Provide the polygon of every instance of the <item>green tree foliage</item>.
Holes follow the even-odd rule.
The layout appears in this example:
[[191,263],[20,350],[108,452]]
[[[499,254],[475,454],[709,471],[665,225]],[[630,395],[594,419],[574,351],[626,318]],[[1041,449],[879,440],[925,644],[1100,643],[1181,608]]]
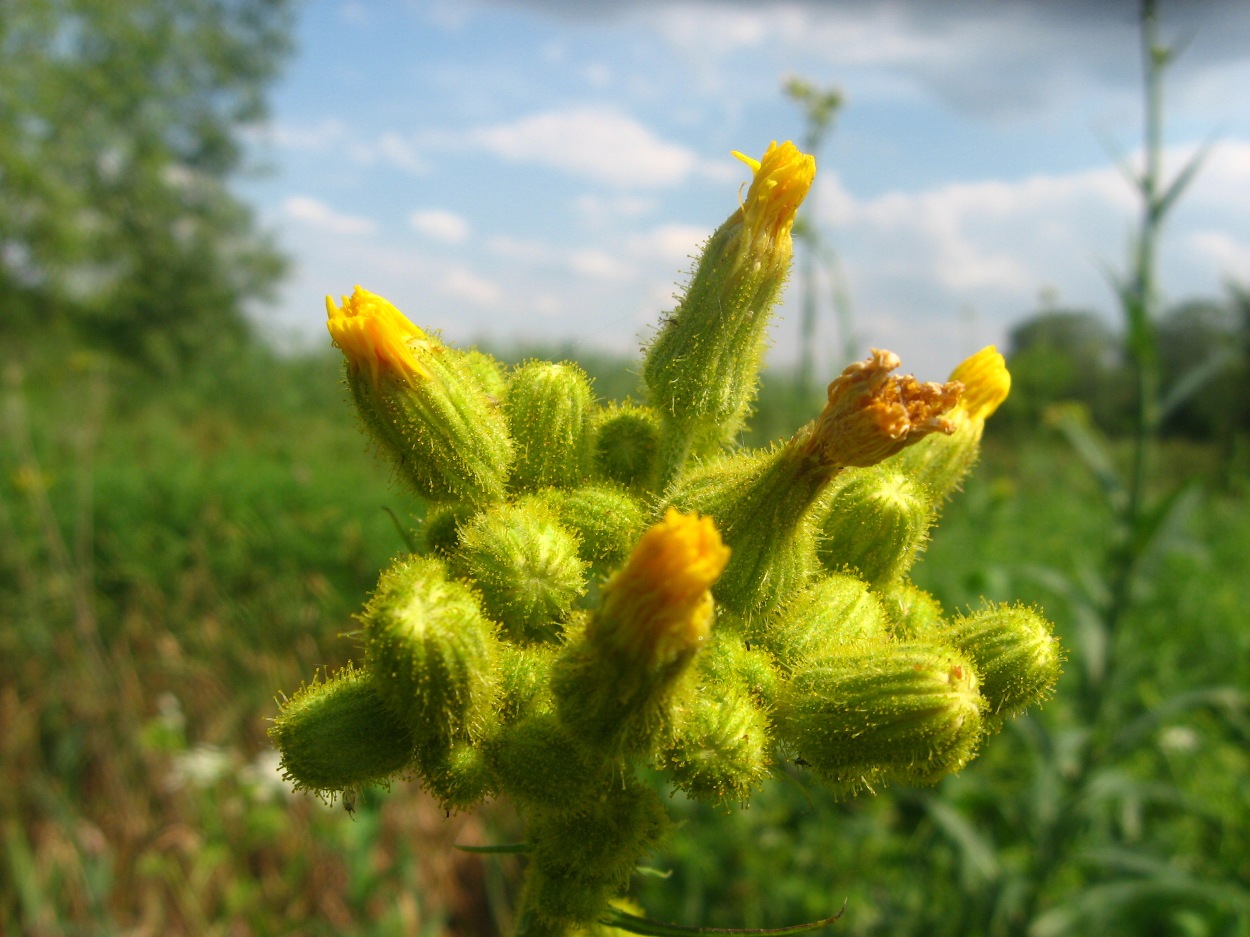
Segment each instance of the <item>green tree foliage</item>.
[[286,0],[24,0],[0,3],[0,297],[0,332],[7,340],[42,333],[72,334],[124,355],[167,367],[183,360],[194,350],[246,334],[242,306],[274,283],[283,266],[280,256],[257,232],[249,209],[230,193],[226,183],[243,165],[240,129],[264,116],[264,92],[290,48],[291,4]]
[[1063,401],[1076,401],[1086,405],[1100,425],[1113,426],[1121,422],[1127,393],[1119,362],[1119,339],[1106,321],[1095,313],[1082,310],[1048,310],[1037,313],[1010,331],[1007,357],[1013,385],[1011,395],[1000,412],[1003,424],[1024,429],[1036,427],[1048,406]]
[[[1224,303],[1207,300],[1194,300],[1176,306],[1159,322],[1158,331],[1165,399],[1170,394],[1185,395],[1165,416],[1163,427],[1165,433],[1199,439],[1230,439],[1237,430],[1250,428],[1250,406],[1244,390],[1250,374],[1250,360],[1247,356],[1245,293],[1238,309],[1238,294],[1234,291],[1231,302]],[[1200,378],[1204,379],[1201,387],[1188,394],[1186,384]]]

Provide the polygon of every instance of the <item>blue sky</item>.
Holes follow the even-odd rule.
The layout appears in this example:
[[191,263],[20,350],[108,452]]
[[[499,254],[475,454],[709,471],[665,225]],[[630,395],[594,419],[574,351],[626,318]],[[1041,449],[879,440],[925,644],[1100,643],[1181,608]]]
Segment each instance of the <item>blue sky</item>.
[[[1132,154],[1140,137],[1140,68],[1134,2],[973,0],[807,3],[412,0],[311,0],[301,9],[297,53],[273,96],[271,121],[253,137],[254,157],[269,170],[239,187],[295,263],[277,304],[259,313],[272,334],[293,343],[324,342],[324,297],[362,285],[393,300],[411,319],[456,343],[540,341],[632,353],[672,299],[700,243],[733,208],[748,170],[729,155],[734,148],[758,156],[772,139],[802,139],[803,117],[780,90],[788,73],[842,89],[847,102],[818,160],[817,223],[840,257],[860,348],[888,347],[922,378],[940,377],[964,354],[1004,336],[1046,294],[1061,304],[1113,312],[1105,271],[1123,265],[1134,214],[1133,194],[1107,154],[1107,143]],[[1250,284],[1250,36],[1250,3],[1162,0],[1165,38],[1184,40],[1185,50],[1169,77],[1167,150],[1173,167],[1213,132],[1218,147],[1167,230],[1162,277],[1169,298],[1219,295],[1228,279]],[[773,364],[788,365],[797,354],[797,282],[774,330]],[[826,308],[817,341],[822,371],[840,368],[841,339]]]

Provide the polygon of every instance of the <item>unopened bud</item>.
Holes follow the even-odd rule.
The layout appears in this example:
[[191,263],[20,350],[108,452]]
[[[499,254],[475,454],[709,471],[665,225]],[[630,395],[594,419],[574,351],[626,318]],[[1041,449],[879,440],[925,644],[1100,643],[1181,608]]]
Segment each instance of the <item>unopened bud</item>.
[[335,344],[345,353],[348,385],[363,421],[418,495],[436,501],[491,502],[502,497],[512,450],[504,416],[461,353],[448,347],[413,324],[388,301],[359,287],[339,307],[327,296],[328,328]]
[[325,796],[371,784],[383,783],[407,767],[413,755],[414,740],[409,727],[386,706],[370,674],[351,665],[303,687],[284,702],[268,733],[281,755],[281,768],[284,778],[293,782],[296,790],[307,790]]
[[550,510],[529,498],[515,504],[499,505],[482,512],[460,528],[460,543],[450,562],[456,573],[471,580],[481,595],[483,609],[490,618],[502,624],[508,636],[517,641],[554,641],[585,590],[585,565],[577,556],[577,542],[557,521]]
[[432,557],[403,558],[382,575],[374,594],[359,617],[364,625],[369,669],[386,704],[408,724],[419,741],[444,742],[473,735],[491,701],[493,664],[497,645],[493,625],[484,618],[475,597],[464,584],[447,580],[442,562]]
[[652,744],[668,714],[671,691],[708,637],[713,617],[712,586],[730,556],[710,519],[681,514],[670,508],[663,520],[646,530],[622,568],[604,584],[601,605],[591,616],[583,634],[571,639],[556,667],[554,684],[558,713],[572,734],[587,745],[610,753],[643,752]]
[[470,810],[496,792],[495,781],[480,746],[458,742],[449,746],[439,743],[431,743],[418,747],[416,761],[426,790],[439,801],[441,807],[447,812]]
[[716,804],[745,802],[767,777],[773,760],[767,717],[746,689],[733,683],[718,682],[706,686],[683,706],[669,741],[659,754],[658,763],[676,787],[694,799]]
[[551,508],[563,526],[578,537],[578,554],[586,562],[612,568],[625,558],[636,542],[645,524],[643,506],[622,489],[605,485],[592,485],[568,490],[549,490],[539,493],[539,499]]
[[649,490],[654,485],[659,447],[660,425],[658,416],[649,408],[626,403],[614,405],[600,413],[595,419],[594,467],[603,478],[633,489]]
[[847,470],[834,479],[826,493],[829,509],[818,525],[817,553],[822,563],[829,570],[852,569],[875,588],[881,589],[901,579],[913,565],[926,539],[934,515],[930,495],[905,475],[878,465],[870,468]]
[[667,451],[661,485],[675,477],[690,451],[710,451],[738,432],[756,392],[767,325],[788,273],[792,257],[791,229],[795,214],[815,178],[815,160],[789,143],[771,145],[759,161],[737,154],[755,173],[744,202],[709,239],[678,308],[667,318],[648,350],[644,370],[649,402],[664,419]]
[[780,734],[842,797],[879,782],[927,784],[962,768],[973,755],[982,734],[982,698],[977,689],[977,676],[968,659],[949,647],[929,644],[897,644],[869,642],[859,649],[839,651],[811,663],[797,673],[782,692],[774,718]]
[[892,585],[883,595],[883,601],[891,620],[890,632],[901,641],[911,641],[925,639],[940,640],[945,631],[945,611],[936,598],[909,581],[905,580]]
[[981,679],[981,690],[995,718],[1009,718],[1050,697],[1059,676],[1062,657],[1058,640],[1052,633],[1050,624],[1035,610],[1021,606],[994,605],[967,616],[957,618],[942,636],[973,660]]
[[788,672],[804,667],[807,661],[822,658],[838,648],[859,645],[866,640],[876,640],[887,636],[887,620],[879,599],[861,579],[847,574],[832,573],[817,580],[789,600],[774,617],[754,622],[748,634],[773,653],[781,667]]
[[593,396],[587,377],[581,368],[569,363],[555,364],[543,361],[529,361],[517,367],[508,384],[506,408],[509,426],[516,450],[516,459],[512,469],[511,486],[518,491],[530,491],[549,486],[572,487],[583,483],[589,473],[591,452],[591,416]]
[[502,791],[526,807],[538,806],[557,807],[577,799],[605,774],[602,761],[581,748],[553,713],[538,713],[513,724],[491,741],[487,749],[487,758]]

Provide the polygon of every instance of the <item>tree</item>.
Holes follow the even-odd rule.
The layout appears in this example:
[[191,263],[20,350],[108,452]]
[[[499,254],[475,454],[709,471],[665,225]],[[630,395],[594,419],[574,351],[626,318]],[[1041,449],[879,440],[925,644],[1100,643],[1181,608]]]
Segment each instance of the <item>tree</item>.
[[1035,428],[1047,406],[1062,401],[1075,401],[1085,404],[1098,422],[1105,427],[1114,427],[1122,418],[1128,393],[1119,370],[1118,339],[1107,323],[1093,312],[1075,310],[1046,310],[1035,314],[1010,331],[1007,358],[1013,381],[1012,393],[1002,411],[1002,423]]
[[[1163,429],[1167,433],[1196,439],[1227,440],[1239,426],[1244,426],[1250,411],[1246,404],[1244,390],[1247,374],[1242,317],[1245,311],[1236,309],[1237,296],[1234,290],[1232,303],[1209,300],[1191,300],[1175,306],[1159,322],[1158,331],[1164,400],[1179,393],[1184,396],[1164,413]],[[1200,379],[1202,384],[1188,393],[1187,384]]]
[[238,338],[246,333],[242,304],[270,288],[283,268],[281,258],[256,229],[249,209],[229,192],[227,182],[244,164],[239,131],[264,115],[264,92],[290,48],[290,0],[0,0],[0,307],[0,331],[7,339],[39,332],[69,333],[148,363],[177,364],[207,345]]

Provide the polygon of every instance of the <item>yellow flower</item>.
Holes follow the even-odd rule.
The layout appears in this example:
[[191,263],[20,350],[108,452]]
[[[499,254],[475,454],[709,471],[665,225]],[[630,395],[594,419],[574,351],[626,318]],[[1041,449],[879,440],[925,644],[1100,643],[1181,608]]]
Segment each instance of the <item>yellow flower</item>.
[[696,647],[706,638],[712,623],[713,601],[709,590],[727,565],[730,552],[710,518],[668,509],[663,520],[649,528],[642,536],[628,560],[604,587],[604,603],[599,622],[609,625],[619,640],[647,663],[660,663]]
[[815,176],[815,158],[801,152],[789,140],[779,146],[774,140],[759,161],[734,150],[733,155],[751,168],[755,175],[742,208],[749,238],[752,242],[763,234],[774,240],[789,236],[796,212],[811,186]]
[[368,372],[375,388],[383,373],[408,381],[430,376],[414,355],[413,342],[432,345],[426,334],[387,300],[356,285],[352,296],[344,296],[342,307],[336,306],[331,296],[326,296],[328,330],[335,345],[341,349],[352,366]]
[[945,416],[959,401],[963,386],[954,381],[943,384],[934,382],[920,383],[912,376],[893,377],[888,374],[900,365],[898,355],[873,348],[870,357],[850,365],[828,386],[828,401],[806,442],[806,451],[817,454],[824,465],[842,467],[874,465],[934,432],[950,435],[956,425]]
[[959,406],[969,419],[983,421],[993,414],[1010,393],[1011,378],[1002,355],[991,345],[982,349],[959,364],[951,373],[950,380],[964,384],[964,391]]

